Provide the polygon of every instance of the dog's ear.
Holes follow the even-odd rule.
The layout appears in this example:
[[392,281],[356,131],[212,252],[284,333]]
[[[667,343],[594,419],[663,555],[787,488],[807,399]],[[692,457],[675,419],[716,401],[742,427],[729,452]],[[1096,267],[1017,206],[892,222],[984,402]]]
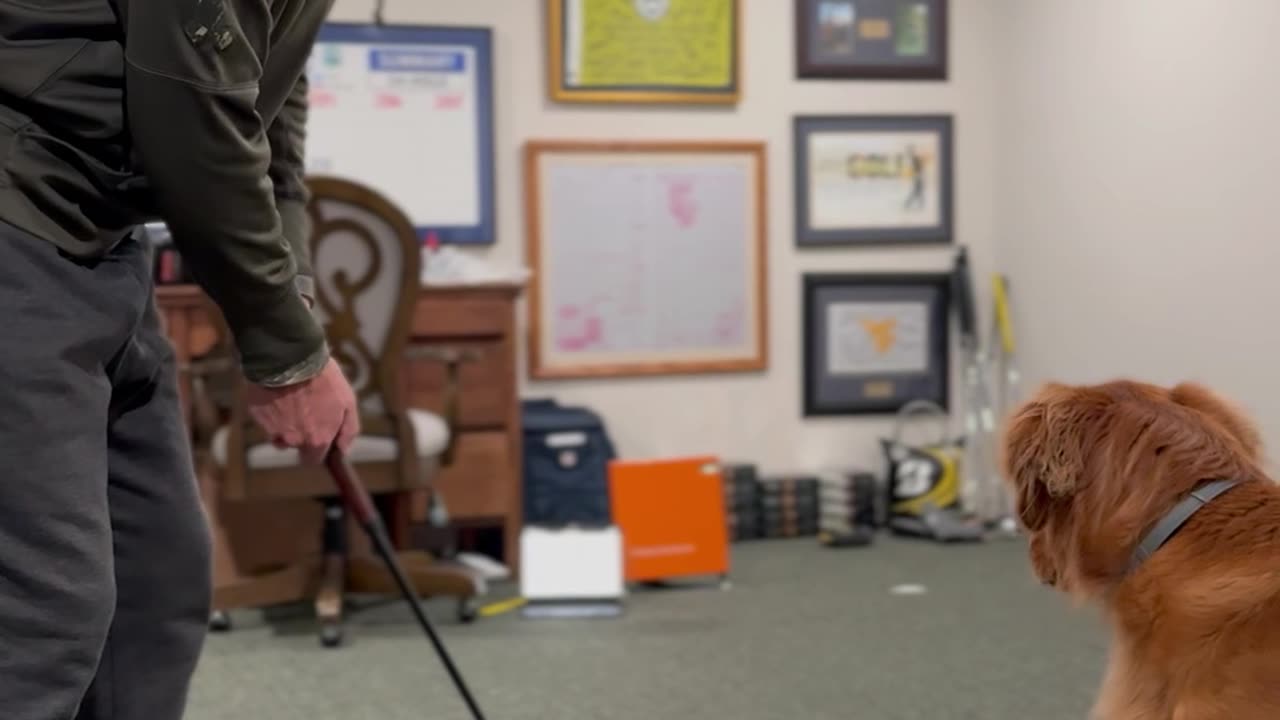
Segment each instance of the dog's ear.
[[1011,415],[1004,434],[1003,451],[1005,474],[1015,493],[1020,520],[1028,530],[1037,531],[1046,524],[1056,502],[1073,494],[1084,469],[1083,435],[1089,418],[1087,401],[1078,398],[1074,389],[1055,384],[1047,386]]
[[1230,403],[1205,387],[1196,383],[1185,382],[1177,385],[1170,392],[1170,398],[1174,403],[1195,410],[1221,425],[1226,432],[1239,443],[1249,458],[1256,461],[1261,453],[1262,444],[1260,432],[1247,417]]
[[1053,502],[1044,483],[1035,478],[1031,478],[1021,483],[1016,505],[1019,518],[1024,526],[1032,532],[1039,530],[1047,524]]

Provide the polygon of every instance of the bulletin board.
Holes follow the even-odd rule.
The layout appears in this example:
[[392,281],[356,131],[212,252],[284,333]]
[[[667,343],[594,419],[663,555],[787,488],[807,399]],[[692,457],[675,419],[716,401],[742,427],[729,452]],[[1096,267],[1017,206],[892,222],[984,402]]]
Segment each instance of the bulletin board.
[[536,378],[556,378],[756,371],[767,367],[766,233],[764,144],[751,142],[652,142],[618,143],[532,141],[525,146],[527,253],[534,274],[530,287],[530,374]]
[[487,244],[495,241],[491,31],[486,28],[363,25],[334,23],[322,28],[306,69],[310,86],[306,160],[307,173],[349,178],[374,188],[403,210],[424,238],[432,232],[444,243]]

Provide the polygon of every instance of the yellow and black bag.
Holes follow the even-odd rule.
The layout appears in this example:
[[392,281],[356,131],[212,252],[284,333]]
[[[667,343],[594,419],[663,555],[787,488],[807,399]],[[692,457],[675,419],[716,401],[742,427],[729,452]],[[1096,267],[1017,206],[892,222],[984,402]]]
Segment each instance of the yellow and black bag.
[[[947,426],[949,419],[946,411],[935,403],[923,400],[907,402],[900,410],[892,437],[882,439],[881,444],[887,463],[885,490],[887,495],[885,504],[888,526],[895,533],[946,541],[981,539],[981,526],[970,521],[962,512],[961,483],[963,439],[950,437]],[[903,440],[904,430],[911,421],[922,416],[932,416],[941,430],[932,442],[913,443]]]

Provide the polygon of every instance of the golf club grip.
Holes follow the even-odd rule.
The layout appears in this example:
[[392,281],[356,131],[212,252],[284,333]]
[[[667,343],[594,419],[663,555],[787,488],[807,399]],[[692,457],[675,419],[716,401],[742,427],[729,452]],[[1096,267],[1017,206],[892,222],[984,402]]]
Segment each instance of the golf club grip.
[[379,518],[371,497],[363,485],[357,480],[353,469],[343,453],[335,446],[326,454],[325,463],[341,494],[348,509],[356,515],[357,521],[364,525],[376,522]]
[[970,338],[974,336],[976,332],[975,304],[970,266],[966,250],[962,247],[957,255],[953,274],[953,287],[958,315],[959,327],[962,337]]

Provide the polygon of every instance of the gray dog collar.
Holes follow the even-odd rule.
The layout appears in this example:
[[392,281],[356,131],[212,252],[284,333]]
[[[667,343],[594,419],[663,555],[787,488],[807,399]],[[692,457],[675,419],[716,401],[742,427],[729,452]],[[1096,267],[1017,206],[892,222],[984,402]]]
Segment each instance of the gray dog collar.
[[1146,560],[1168,541],[1193,515],[1217,497],[1239,484],[1237,480],[1217,480],[1200,486],[1168,512],[1141,541],[1131,557],[1127,572],[1132,573]]

